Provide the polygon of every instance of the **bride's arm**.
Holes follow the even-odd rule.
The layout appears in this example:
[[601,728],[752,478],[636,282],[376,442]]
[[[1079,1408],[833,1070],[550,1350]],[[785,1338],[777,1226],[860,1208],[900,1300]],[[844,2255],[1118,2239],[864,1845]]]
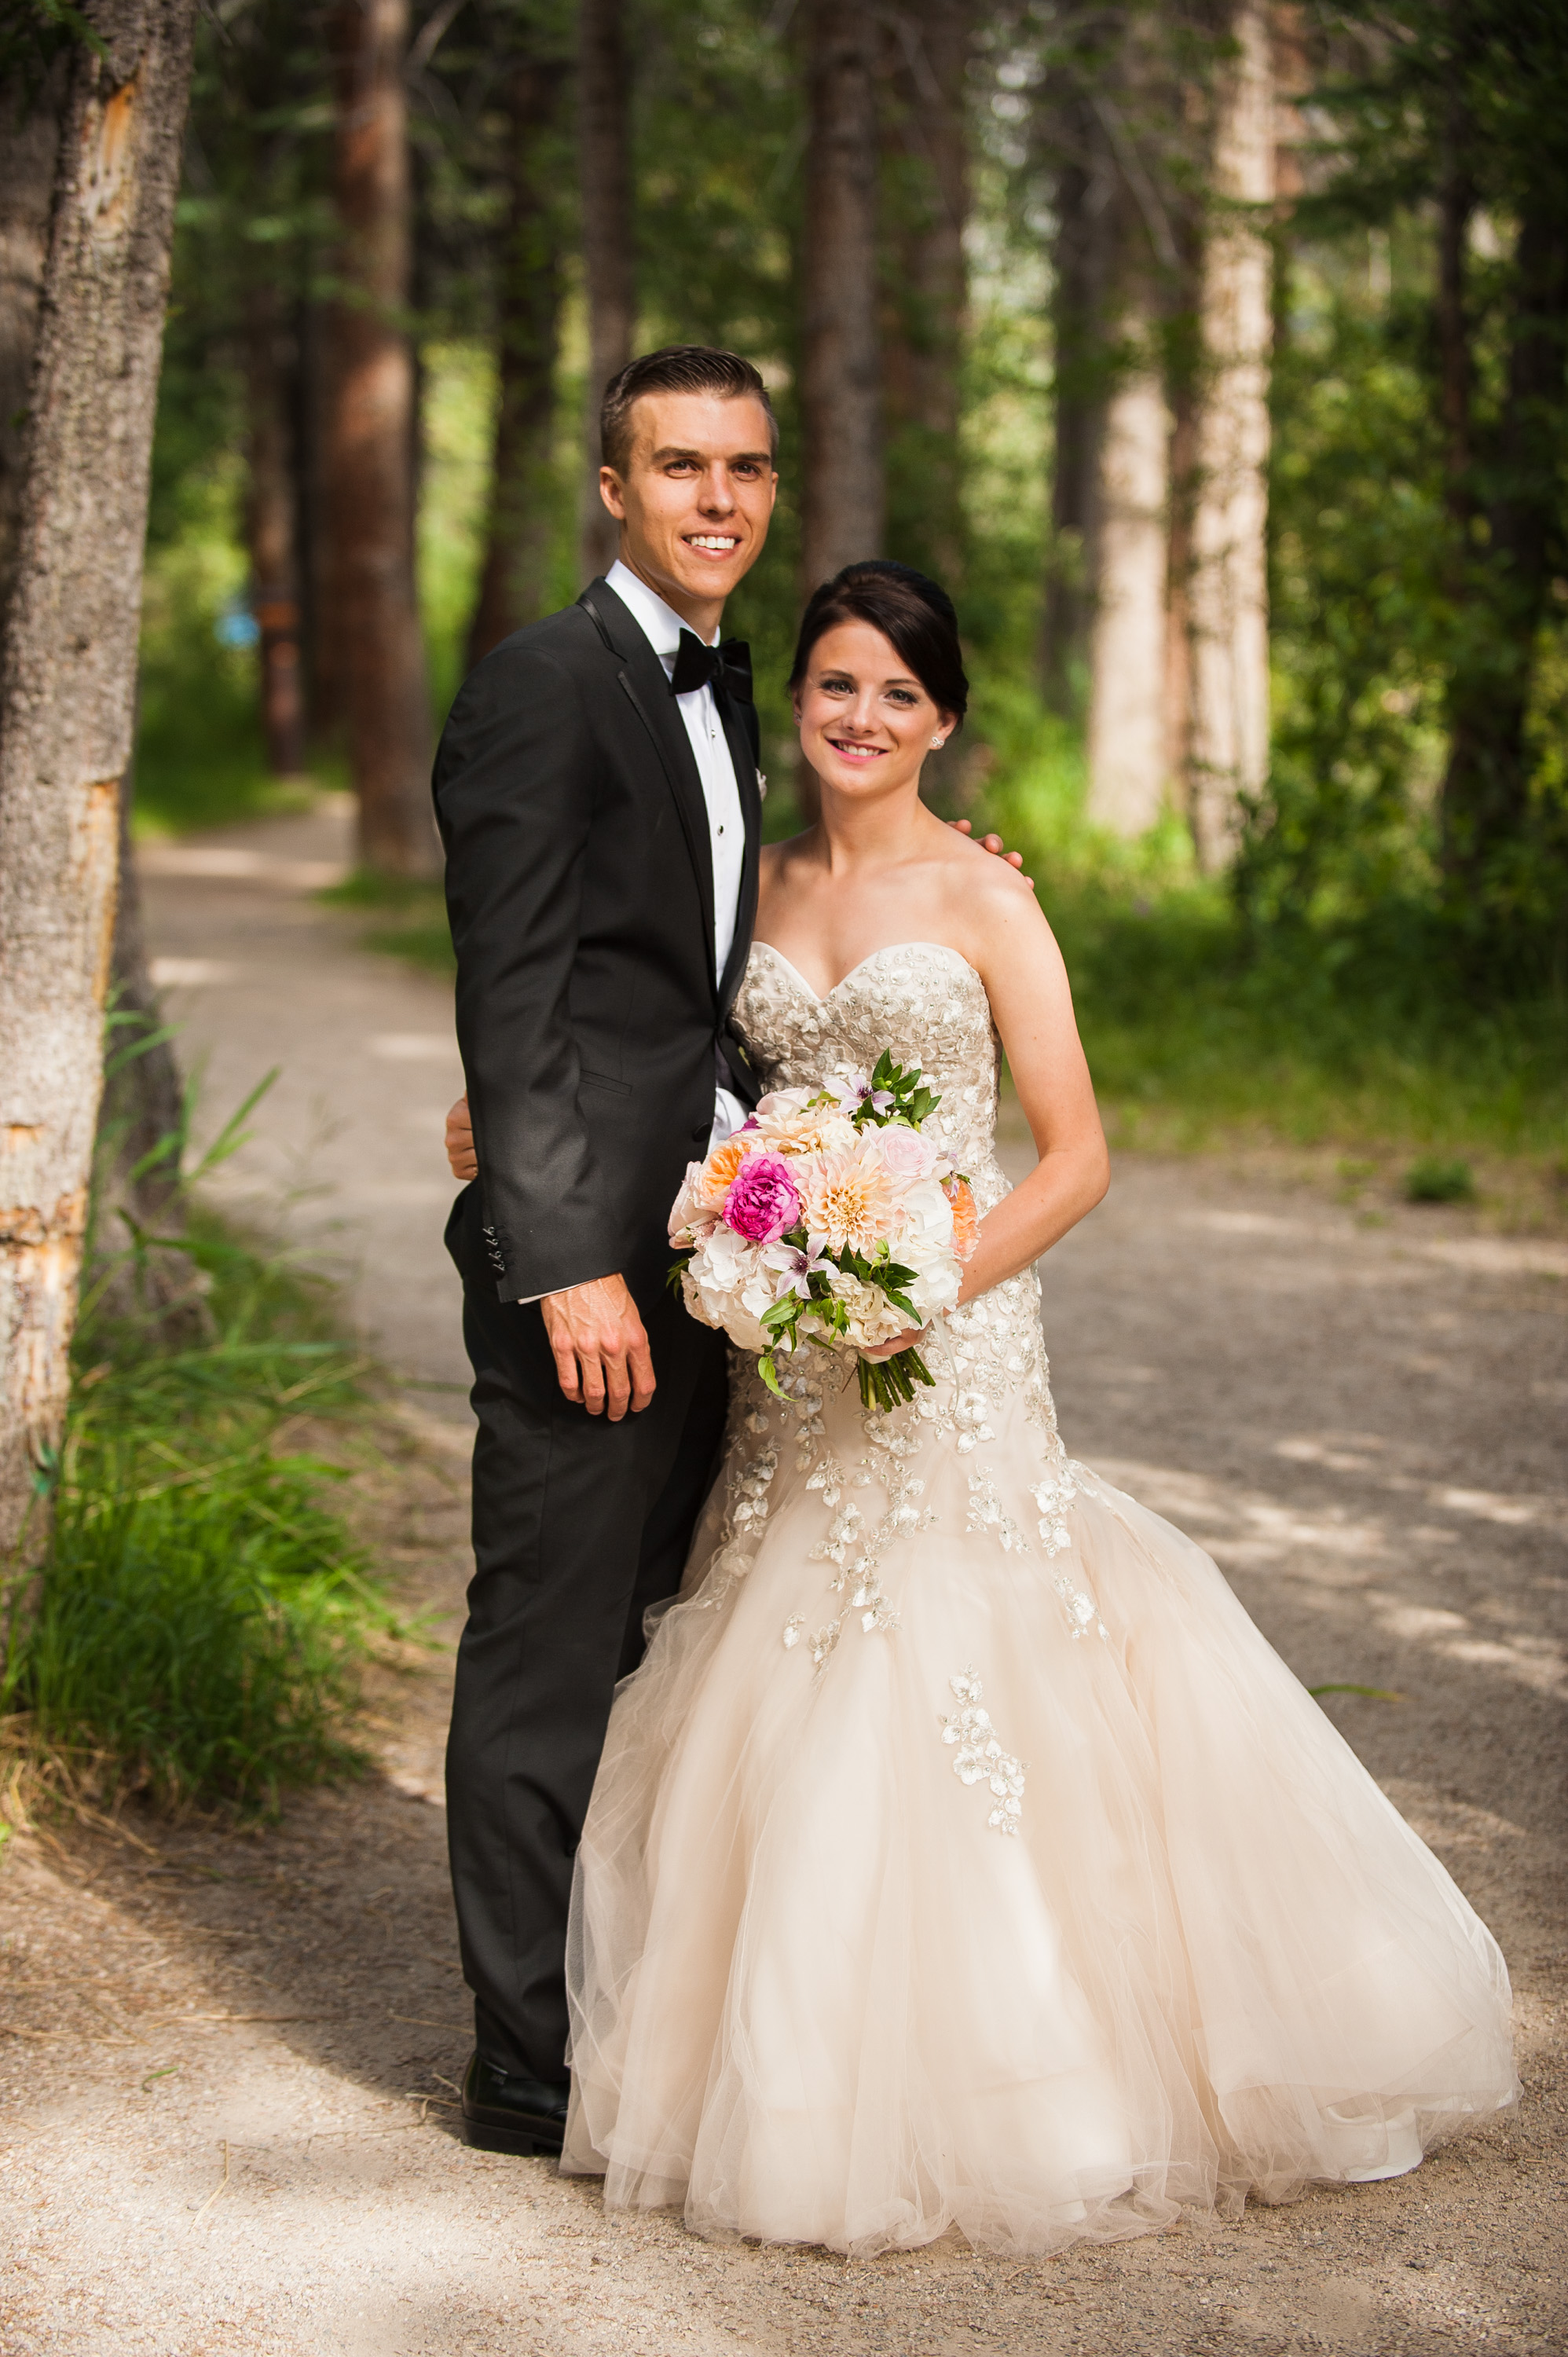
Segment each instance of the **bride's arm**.
[[971,1299],[1029,1265],[1098,1204],[1110,1185],[1109,1156],[1076,1023],[1069,979],[1058,944],[1032,891],[992,870],[986,876],[982,908],[972,907],[965,932],[981,917],[970,953],[984,982],[1017,1094],[1040,1157],[1036,1169],[981,1221],[976,1251],[965,1269],[961,1301]]

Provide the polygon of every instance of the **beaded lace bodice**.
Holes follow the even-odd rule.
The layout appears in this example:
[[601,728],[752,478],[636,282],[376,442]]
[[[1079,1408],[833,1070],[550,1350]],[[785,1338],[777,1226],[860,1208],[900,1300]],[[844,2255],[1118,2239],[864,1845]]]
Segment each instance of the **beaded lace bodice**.
[[822,999],[770,943],[755,943],[736,1002],[735,1018],[754,1062],[771,1087],[820,1084],[843,1062],[869,1073],[885,1048],[905,1065],[918,1064],[940,1102],[934,1119],[954,1164],[971,1179],[981,1211],[990,1209],[1008,1189],[993,1152],[999,1049],[988,998],[980,976],[961,954],[944,945],[918,942],[893,945],[871,953]]

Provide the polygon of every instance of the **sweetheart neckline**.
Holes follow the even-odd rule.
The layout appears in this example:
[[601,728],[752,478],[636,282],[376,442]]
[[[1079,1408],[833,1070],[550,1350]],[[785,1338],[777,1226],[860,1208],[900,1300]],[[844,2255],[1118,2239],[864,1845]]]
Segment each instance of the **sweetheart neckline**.
[[824,1006],[849,983],[876,959],[898,950],[932,949],[957,959],[984,989],[983,978],[970,961],[948,944],[918,940],[885,944],[868,953],[836,982],[825,995],[819,994],[793,963],[771,942],[756,940],[752,948],[765,950],[786,970],[816,1006]]

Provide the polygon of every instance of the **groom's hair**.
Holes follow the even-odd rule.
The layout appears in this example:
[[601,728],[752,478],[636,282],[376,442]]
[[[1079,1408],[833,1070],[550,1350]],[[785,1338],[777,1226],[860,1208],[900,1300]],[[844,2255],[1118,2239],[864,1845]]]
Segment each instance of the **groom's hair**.
[[603,463],[625,476],[632,446],[631,411],[638,398],[656,393],[710,393],[725,399],[752,398],[759,404],[768,420],[770,456],[776,462],[779,444],[778,424],[765,382],[754,364],[734,352],[716,348],[673,346],[634,359],[608,382],[600,408],[600,442]]

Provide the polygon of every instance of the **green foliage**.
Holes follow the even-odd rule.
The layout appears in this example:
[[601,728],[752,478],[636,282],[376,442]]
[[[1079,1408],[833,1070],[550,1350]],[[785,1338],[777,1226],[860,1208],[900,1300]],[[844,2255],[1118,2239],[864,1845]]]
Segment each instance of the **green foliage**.
[[1477,1191],[1470,1165],[1463,1160],[1428,1157],[1415,1162],[1405,1175],[1404,1187],[1405,1200],[1416,1203],[1451,1203],[1474,1201]]
[[[1282,233],[1272,503],[1277,710],[1273,770],[1237,875],[1240,902],[1256,926],[1368,915],[1391,899],[1442,909],[1447,930],[1428,944],[1485,996],[1538,994],[1568,970],[1568,799],[1564,795],[1563,612],[1568,547],[1568,187],[1559,128],[1568,96],[1568,20],[1559,8],[1518,9],[1500,0],[1400,0],[1348,7],[1322,0],[1306,16],[1319,81],[1315,122],[1327,135],[1309,167],[1310,193]],[[1439,242],[1446,234],[1457,262],[1458,305],[1444,313]]]
[[141,1789],[160,1807],[224,1804],[246,1813],[274,1809],[283,1789],[359,1770],[365,1758],[349,1735],[360,1665],[395,1621],[328,1494],[344,1469],[296,1444],[302,1419],[351,1426],[366,1415],[365,1367],[335,1338],[330,1295],[276,1259],[257,1254],[209,1219],[194,1218],[185,1249],[206,1282],[210,1330],[173,1346],[151,1319],[86,1315],[77,1339],[78,1378],[57,1483],[52,1547],[42,1575],[14,1596],[0,1678],[0,1713],[19,1713],[31,1755],[103,1793]]

